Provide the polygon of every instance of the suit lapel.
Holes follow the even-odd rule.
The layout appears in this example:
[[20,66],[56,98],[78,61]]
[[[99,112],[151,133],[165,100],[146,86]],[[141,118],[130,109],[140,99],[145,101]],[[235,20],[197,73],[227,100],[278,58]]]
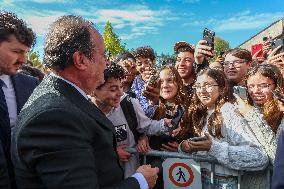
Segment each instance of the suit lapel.
[[107,118],[93,103],[89,101],[81,94],[79,92],[77,89],[68,83],[61,79],[53,76],[50,76],[52,81],[53,81],[55,88],[56,89],[63,95],[79,108],[90,116],[92,117],[103,126],[115,133],[115,132],[114,128],[112,124]]

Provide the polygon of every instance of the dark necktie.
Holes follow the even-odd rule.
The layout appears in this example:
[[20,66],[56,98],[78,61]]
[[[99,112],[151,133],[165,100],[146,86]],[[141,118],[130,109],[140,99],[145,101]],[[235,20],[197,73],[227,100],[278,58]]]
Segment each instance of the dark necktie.
[[4,84],[3,80],[1,78],[0,80],[0,138],[4,147],[5,150],[9,149],[10,141],[10,121],[9,116],[8,109],[4,92],[2,88]]

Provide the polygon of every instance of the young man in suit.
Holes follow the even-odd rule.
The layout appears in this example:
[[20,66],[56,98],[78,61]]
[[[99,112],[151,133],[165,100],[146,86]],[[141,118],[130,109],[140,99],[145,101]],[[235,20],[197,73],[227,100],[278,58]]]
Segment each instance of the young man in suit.
[[[4,156],[2,154],[0,157],[6,160],[9,173],[11,188],[17,188],[14,179],[13,169],[10,157],[10,142],[11,130],[15,125],[19,113],[24,104],[27,100],[38,83],[37,79],[21,74],[17,73],[18,70],[23,63],[26,62],[26,54],[34,44],[35,40],[35,35],[31,29],[27,27],[23,20],[20,19],[14,14],[6,12],[0,12],[0,119],[0,140]],[[0,181],[1,184],[6,183]]]
[[35,90],[21,112],[12,137],[12,159],[14,163],[18,188],[61,188],[100,189],[106,188],[111,189],[121,189],[126,188],[137,189],[152,188],[156,182],[158,169],[146,165],[139,167],[136,173],[123,181],[123,172],[119,163],[116,151],[115,131],[113,125],[97,107],[89,100],[87,95],[91,95],[96,88],[104,82],[103,72],[106,66],[105,48],[102,37],[90,22],[79,17],[70,15],[61,17],[52,25],[51,29],[47,35],[44,50],[44,63],[53,70],[52,74],[48,75]]

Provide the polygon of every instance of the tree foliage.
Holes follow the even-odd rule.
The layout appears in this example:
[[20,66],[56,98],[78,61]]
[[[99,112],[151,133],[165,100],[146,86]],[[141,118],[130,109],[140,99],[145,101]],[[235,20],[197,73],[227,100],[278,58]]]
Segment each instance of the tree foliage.
[[157,56],[157,62],[156,64],[158,68],[160,68],[164,65],[172,65],[172,67],[175,63],[176,57],[173,53],[172,55],[168,54],[161,53],[161,55],[159,56]]
[[27,59],[32,66],[35,67],[39,65],[41,65],[40,56],[38,52],[36,51],[30,50],[30,52],[26,54]]
[[215,57],[216,55],[216,57],[220,55],[221,52],[227,52],[230,48],[229,42],[228,42],[220,37],[216,36],[218,37],[215,37],[214,42],[214,46],[216,54]]
[[108,52],[111,57],[115,56],[125,51],[125,45],[122,45],[120,40],[118,36],[114,33],[113,28],[110,22],[108,20],[107,22],[104,29],[103,36],[105,45]]

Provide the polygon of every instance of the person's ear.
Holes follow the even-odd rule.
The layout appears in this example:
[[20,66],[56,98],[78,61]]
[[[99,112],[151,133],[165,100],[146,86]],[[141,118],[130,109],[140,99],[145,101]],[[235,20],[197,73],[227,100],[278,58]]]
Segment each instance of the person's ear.
[[88,60],[86,56],[82,53],[78,51],[77,51],[73,53],[73,63],[74,67],[75,67],[80,70],[85,70],[87,68]]

